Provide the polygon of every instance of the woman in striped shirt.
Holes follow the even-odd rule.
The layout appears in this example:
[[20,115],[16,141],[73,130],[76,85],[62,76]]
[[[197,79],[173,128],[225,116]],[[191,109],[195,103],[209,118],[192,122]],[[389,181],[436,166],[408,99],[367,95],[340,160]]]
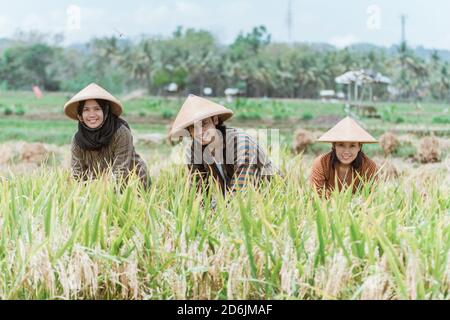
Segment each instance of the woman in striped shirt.
[[187,165],[190,171],[190,178],[199,190],[209,187],[208,182],[210,177],[217,183],[224,194],[241,190],[249,183],[257,184],[264,178],[268,178],[280,172],[274,166],[264,151],[253,138],[241,130],[226,127],[223,123],[233,115],[232,111],[220,105],[206,99],[193,95],[189,95],[179,112],[170,132],[172,138],[184,136],[193,138],[191,146],[187,151]]

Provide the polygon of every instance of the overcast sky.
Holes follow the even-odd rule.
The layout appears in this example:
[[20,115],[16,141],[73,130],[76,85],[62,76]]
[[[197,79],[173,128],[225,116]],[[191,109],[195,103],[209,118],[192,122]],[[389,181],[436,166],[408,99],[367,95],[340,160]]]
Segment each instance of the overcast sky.
[[240,31],[248,31],[254,26],[263,24],[267,27],[274,41],[327,42],[341,47],[356,42],[365,42],[388,46],[400,42],[400,14],[406,14],[406,38],[412,46],[421,45],[430,48],[450,49],[450,0],[379,0],[375,1],[359,0],[292,0],[292,26],[290,39],[287,24],[288,0],[145,0],[127,0],[123,1],[107,0],[74,0],[70,1],[62,0],[27,1],[21,0],[0,0],[0,38],[12,36],[17,29],[26,30],[38,30],[44,32],[64,32],[66,44],[86,41],[95,36],[108,36],[121,33],[126,37],[132,37],[143,34],[168,36],[179,25],[210,30],[223,43],[230,43]]

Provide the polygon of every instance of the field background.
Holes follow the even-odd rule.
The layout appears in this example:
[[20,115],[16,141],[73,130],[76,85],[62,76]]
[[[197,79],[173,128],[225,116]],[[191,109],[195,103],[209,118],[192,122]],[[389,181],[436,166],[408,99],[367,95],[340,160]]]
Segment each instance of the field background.
[[[386,131],[392,131],[401,141],[400,147],[393,155],[385,156],[379,145],[364,146],[365,151],[383,166],[380,181],[371,193],[370,185],[354,197],[349,194],[333,194],[329,201],[314,197],[307,182],[313,157],[330,149],[328,144],[313,144],[301,155],[294,154],[291,147],[295,130],[302,127],[317,137],[345,116],[344,104],[308,100],[242,99],[228,103],[223,99],[214,99],[233,109],[236,113],[228,125],[245,129],[264,128],[280,128],[282,147],[280,167],[286,176],[259,191],[251,189],[228,202],[219,197],[216,211],[209,208],[213,195],[205,195],[204,207],[189,189],[185,169],[167,160],[182,153],[181,145],[170,146],[164,137],[184,98],[141,97],[124,101],[125,114],[134,134],[136,147],[148,164],[153,180],[151,192],[137,192],[137,180],[119,195],[105,178],[87,185],[78,184],[69,177],[69,144],[78,124],[63,115],[63,104],[71,97],[71,93],[44,93],[43,99],[37,99],[30,92],[2,91],[0,95],[0,246],[0,298],[46,298],[217,299],[271,298],[284,299],[448,299],[450,286],[450,192],[449,156],[450,126],[448,105],[437,103],[378,103],[379,119],[360,118],[361,123],[377,138]],[[422,164],[416,159],[421,138],[433,135],[440,141],[441,160],[436,163]],[[30,150],[41,149],[47,150],[45,157],[25,155]]]

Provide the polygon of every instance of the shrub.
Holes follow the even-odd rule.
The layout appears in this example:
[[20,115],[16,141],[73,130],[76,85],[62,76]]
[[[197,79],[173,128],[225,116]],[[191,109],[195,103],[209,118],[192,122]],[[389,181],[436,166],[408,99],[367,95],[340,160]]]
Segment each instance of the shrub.
[[432,119],[432,123],[437,124],[450,124],[450,117],[435,117]]
[[146,101],[145,105],[146,109],[156,109],[160,107],[161,105],[161,100],[150,100]]
[[162,109],[161,115],[163,119],[170,119],[174,117],[175,116],[175,112],[173,110],[169,109],[164,109],[163,111]]
[[273,119],[277,120],[281,120],[288,119],[290,115],[289,114],[286,110],[282,109],[278,109],[280,110],[275,110],[273,114]]
[[238,119],[245,120],[257,120],[261,119],[261,116],[259,112],[253,111],[246,111],[239,113],[237,116]]
[[8,107],[7,106],[4,110],[4,115],[7,116],[12,115],[13,113],[13,112],[12,108]]
[[392,122],[393,121],[395,112],[397,107],[394,105],[392,105],[387,108],[383,110],[382,110],[381,114],[381,118],[386,121]]
[[25,114],[25,110],[24,108],[20,106],[21,107],[16,107],[15,112],[15,114],[19,116],[23,116]]

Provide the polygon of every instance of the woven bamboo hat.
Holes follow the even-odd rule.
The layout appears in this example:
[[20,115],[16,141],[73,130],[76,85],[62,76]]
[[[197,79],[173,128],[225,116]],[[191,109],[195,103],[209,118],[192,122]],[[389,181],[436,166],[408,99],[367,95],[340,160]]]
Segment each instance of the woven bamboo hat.
[[67,116],[72,119],[78,120],[78,114],[77,109],[81,100],[82,101],[93,99],[101,99],[109,101],[111,104],[111,110],[114,115],[120,116],[123,110],[121,102],[107,91],[103,88],[95,83],[91,83],[71,98],[64,106],[64,111]]
[[346,117],[339,122],[333,127],[321,136],[317,141],[320,142],[349,142],[372,143],[377,143],[378,141],[359,125],[356,121],[349,117]]
[[190,94],[183,104],[180,110],[175,119],[171,129],[168,136],[172,137],[176,135],[196,122],[201,121],[210,117],[217,116],[223,121],[225,121],[233,116],[233,111],[207,99],[203,98]]

